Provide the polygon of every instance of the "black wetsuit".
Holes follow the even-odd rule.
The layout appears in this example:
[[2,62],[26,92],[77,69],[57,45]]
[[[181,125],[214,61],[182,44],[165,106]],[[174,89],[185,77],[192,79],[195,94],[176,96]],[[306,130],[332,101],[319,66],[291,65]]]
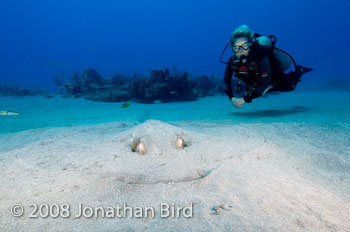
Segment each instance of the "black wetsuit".
[[276,60],[271,59],[266,55],[262,54],[258,55],[251,51],[250,52],[250,56],[246,57],[246,62],[242,62],[242,60],[237,60],[233,55],[229,60],[226,66],[224,80],[227,86],[226,93],[230,99],[234,97],[231,84],[233,72],[235,76],[246,85],[244,98],[245,102],[250,103],[253,99],[261,96],[267,92],[279,91],[286,92],[294,90],[294,89],[302,74],[298,72],[290,72],[287,74],[283,73]]

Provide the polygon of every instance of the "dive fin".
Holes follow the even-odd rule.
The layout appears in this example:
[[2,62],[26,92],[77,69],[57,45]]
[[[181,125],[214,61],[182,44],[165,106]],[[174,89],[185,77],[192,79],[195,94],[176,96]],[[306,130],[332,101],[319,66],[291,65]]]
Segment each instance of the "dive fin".
[[302,65],[297,65],[297,72],[301,75],[305,74],[306,73],[314,70],[314,69],[301,66]]

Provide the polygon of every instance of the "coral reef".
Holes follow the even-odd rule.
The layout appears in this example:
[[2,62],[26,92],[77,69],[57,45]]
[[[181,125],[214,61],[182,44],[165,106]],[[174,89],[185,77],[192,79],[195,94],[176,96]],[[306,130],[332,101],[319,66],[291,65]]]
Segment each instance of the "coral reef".
[[19,97],[26,96],[34,96],[41,95],[45,97],[49,98],[51,97],[48,93],[48,92],[39,88],[35,89],[26,89],[19,86],[14,86],[0,85],[0,96],[21,96]]
[[112,77],[107,79],[103,79],[99,73],[94,69],[86,69],[81,77],[78,73],[73,73],[72,77],[70,81],[64,84],[67,92],[66,96],[67,95],[77,97],[83,96],[87,99],[97,101],[112,102],[116,102],[125,101],[130,99],[128,82],[127,78],[120,75],[116,74]]
[[208,96],[212,96],[219,93],[223,93],[224,91],[224,85],[222,81],[214,76],[213,75],[209,77],[202,75],[204,76],[195,77],[194,80],[196,82],[198,90],[199,90],[198,95],[200,97]]
[[135,74],[133,78],[124,76],[119,74],[116,74],[109,78],[105,79],[94,69],[86,69],[82,75],[74,73],[71,79],[64,84],[66,91],[65,95],[71,97],[84,97],[89,100],[109,102],[120,102],[132,99],[139,102],[148,103],[179,101],[191,101],[195,100],[199,97],[214,95],[223,92],[223,85],[221,80],[213,76],[209,77],[203,76],[193,78],[188,72],[181,72],[175,71],[171,73],[168,68],[158,70],[152,70],[149,77],[144,77]]
[[134,81],[131,85],[130,92],[132,97],[139,101],[146,103],[152,103],[156,101],[166,102],[175,101],[187,101],[196,100],[198,96],[197,91],[194,80],[192,80],[186,72],[182,74],[170,75],[169,69],[167,68],[163,70],[152,70],[150,78],[142,78]]

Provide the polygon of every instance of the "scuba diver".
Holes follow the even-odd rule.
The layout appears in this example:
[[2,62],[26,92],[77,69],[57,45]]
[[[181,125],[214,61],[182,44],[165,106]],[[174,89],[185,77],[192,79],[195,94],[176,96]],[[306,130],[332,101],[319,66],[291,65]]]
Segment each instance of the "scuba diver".
[[[276,36],[263,36],[254,32],[245,25],[242,25],[235,30],[231,36],[231,40],[226,46],[221,55],[220,60],[223,64],[222,57],[229,44],[232,48],[234,54],[226,64],[224,80],[227,87],[225,92],[235,108],[241,108],[244,103],[251,103],[253,99],[264,95],[269,92],[276,92],[274,91],[286,92],[293,91],[303,74],[313,70],[296,64],[294,60],[289,54],[275,46],[276,40]],[[231,82],[233,73],[239,80],[237,87],[235,87],[235,92],[241,92],[243,82],[245,85],[245,92],[243,98],[238,98],[234,96]],[[288,73],[283,73],[290,68],[293,61],[295,70]]]

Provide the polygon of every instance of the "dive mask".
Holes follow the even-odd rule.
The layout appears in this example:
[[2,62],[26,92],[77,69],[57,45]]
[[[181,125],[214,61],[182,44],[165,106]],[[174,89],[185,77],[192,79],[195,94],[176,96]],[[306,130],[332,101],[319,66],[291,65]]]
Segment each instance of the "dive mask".
[[240,49],[247,50],[248,50],[250,46],[250,43],[246,41],[243,42],[238,44],[234,44],[232,47],[233,52],[238,53],[240,51],[242,50]]

